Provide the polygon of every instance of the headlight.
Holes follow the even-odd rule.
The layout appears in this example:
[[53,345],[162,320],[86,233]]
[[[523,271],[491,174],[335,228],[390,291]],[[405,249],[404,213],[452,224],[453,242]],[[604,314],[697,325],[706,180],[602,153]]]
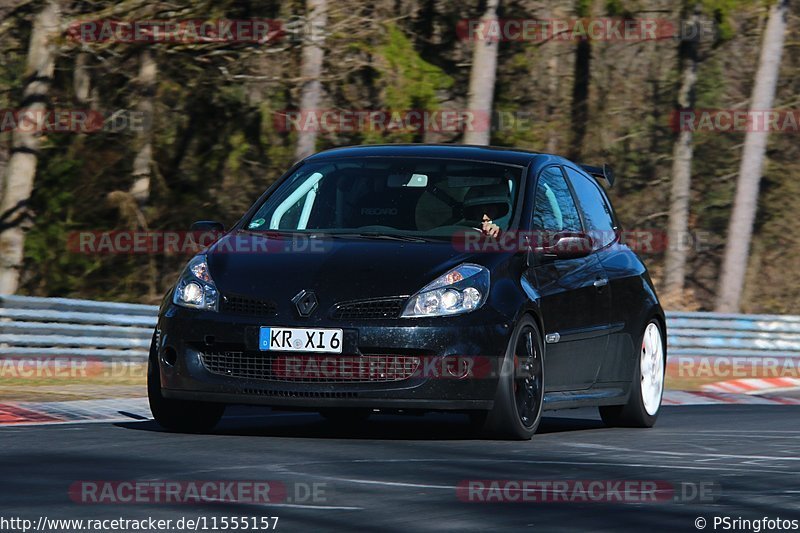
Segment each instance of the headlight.
[[206,260],[205,255],[198,255],[189,262],[180,277],[176,286],[173,297],[173,303],[185,307],[217,311],[218,292],[211,277]]
[[447,316],[470,312],[482,306],[487,298],[490,285],[490,274],[486,268],[476,264],[463,264],[441,276],[411,297],[401,317],[420,317]]

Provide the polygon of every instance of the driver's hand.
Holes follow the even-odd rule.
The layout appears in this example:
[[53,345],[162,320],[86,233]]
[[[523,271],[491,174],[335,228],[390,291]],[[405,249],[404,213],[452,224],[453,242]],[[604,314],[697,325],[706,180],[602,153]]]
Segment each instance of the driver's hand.
[[500,234],[501,229],[498,225],[493,223],[491,220],[483,220],[481,230],[485,235],[495,238],[497,238]]

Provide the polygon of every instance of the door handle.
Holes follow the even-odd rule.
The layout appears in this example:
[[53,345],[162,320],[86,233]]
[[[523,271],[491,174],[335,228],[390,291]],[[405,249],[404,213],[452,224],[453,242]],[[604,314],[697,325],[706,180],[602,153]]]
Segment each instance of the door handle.
[[602,289],[604,287],[608,285],[608,279],[604,278],[602,278],[594,281],[593,285],[598,289]]

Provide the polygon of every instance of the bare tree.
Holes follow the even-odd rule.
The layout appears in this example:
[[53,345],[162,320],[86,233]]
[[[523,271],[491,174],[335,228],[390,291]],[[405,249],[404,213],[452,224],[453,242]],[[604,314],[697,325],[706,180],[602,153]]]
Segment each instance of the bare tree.
[[91,78],[88,66],[89,53],[84,52],[79,52],[75,60],[75,65],[73,79],[73,88],[75,93],[75,97],[78,102],[82,104],[89,102],[91,90]]
[[[580,37],[575,51],[574,75],[571,108],[571,137],[568,156],[574,160],[580,160],[582,156],[589,115],[589,91],[591,76],[591,62],[592,46],[589,37],[585,35]],[[583,18],[591,16],[592,0],[577,0],[575,10],[578,17]]]
[[558,93],[559,81],[558,73],[559,65],[559,57],[556,53],[552,53],[547,61],[547,72],[548,80],[547,94],[551,96],[546,103],[548,126],[548,131],[546,149],[548,153],[553,153],[557,152],[558,146],[558,130],[557,123],[554,117],[558,106],[555,98]]
[[139,98],[137,109],[142,116],[142,129],[137,132],[137,153],[133,165],[133,173],[134,183],[129,191],[140,204],[146,203],[150,194],[152,165],[152,126],[154,119],[154,101],[156,89],[157,65],[149,49],[141,50],[139,73],[137,79]]
[[33,186],[37,164],[40,132],[45,119],[46,99],[53,79],[61,15],[60,6],[55,0],[48,0],[34,20],[27,57],[26,80],[20,114],[24,121],[12,135],[12,152],[6,168],[4,190],[0,204],[0,294],[10,294],[17,291],[19,280],[19,269],[23,259],[25,234],[22,226],[28,218],[27,205]]
[[[300,113],[316,112],[321,98],[322,89],[321,78],[324,55],[323,47],[324,43],[328,9],[327,0],[306,0],[309,34],[303,44],[302,55],[301,75],[303,82],[301,93],[300,106]],[[305,131],[301,130],[298,134],[298,140],[295,154],[297,159],[302,159],[314,153],[316,147],[317,131]]]
[[[9,152],[8,145],[6,141],[4,133],[0,133],[0,203],[2,203],[5,189],[6,172],[9,156]],[[0,222],[0,233],[2,230],[2,222]]]
[[[689,207],[690,203],[693,151],[693,133],[690,128],[680,129],[673,148],[672,177],[668,228],[667,233],[669,246],[666,252],[665,263],[665,289],[667,294],[679,294],[684,289],[687,251],[682,244],[688,230]],[[695,88],[697,80],[699,37],[699,8],[695,6],[688,22],[689,38],[680,42],[678,52],[681,77],[675,112],[679,113],[692,110],[695,104]]]
[[[738,312],[746,273],[750,245],[757,208],[760,182],[763,170],[768,137],[767,128],[750,128],[746,134],[742,157],[739,169],[736,194],[729,224],[721,277],[717,293],[716,310],[720,312]],[[789,0],[778,0],[771,8],[763,38],[758,67],[750,103],[750,110],[767,111],[772,107],[777,85],[785,37],[789,4]]]
[[490,35],[485,29],[490,22],[497,19],[497,12],[499,5],[499,0],[488,0],[486,9],[481,19],[481,25],[484,29],[481,34],[475,37],[468,95],[468,109],[479,119],[475,121],[475,127],[469,129],[464,133],[464,144],[486,145],[490,144],[494,92],[496,76],[499,39]]

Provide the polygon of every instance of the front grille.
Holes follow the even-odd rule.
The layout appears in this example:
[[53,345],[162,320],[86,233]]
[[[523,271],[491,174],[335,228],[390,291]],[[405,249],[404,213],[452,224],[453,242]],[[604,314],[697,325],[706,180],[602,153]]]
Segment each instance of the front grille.
[[339,303],[334,307],[333,314],[333,318],[345,320],[362,319],[387,319],[396,318],[399,316],[406,298],[400,297],[398,298],[390,298],[356,301]]
[[242,296],[228,295],[224,295],[220,302],[220,312],[243,315],[260,316],[271,316],[277,313],[277,304],[272,301],[258,300]]
[[351,399],[359,397],[357,392],[335,392],[313,391],[297,391],[275,390],[267,390],[246,388],[241,390],[242,394],[258,396],[285,398],[310,398],[333,399]]
[[257,352],[222,351],[202,353],[201,358],[204,365],[210,372],[230,377],[285,382],[316,383],[371,383],[400,381],[410,378],[417,372],[421,361],[420,357],[392,355],[355,356],[321,355],[267,355]]

